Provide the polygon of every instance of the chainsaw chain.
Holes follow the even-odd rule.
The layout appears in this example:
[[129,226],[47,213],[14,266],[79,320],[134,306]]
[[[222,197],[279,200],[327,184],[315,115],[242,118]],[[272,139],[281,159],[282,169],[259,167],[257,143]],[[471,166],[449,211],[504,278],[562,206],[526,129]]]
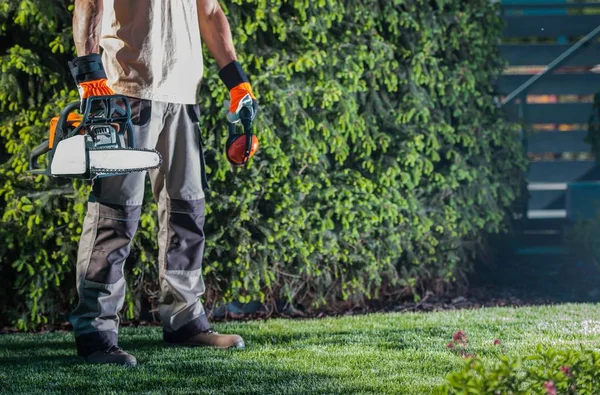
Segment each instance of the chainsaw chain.
[[[127,174],[133,172],[141,172],[157,168],[162,164],[162,155],[155,150],[146,148],[134,148],[126,147],[124,148],[117,148],[115,149],[122,150],[136,151],[149,152],[157,152],[160,160],[157,166],[153,166],[144,168],[136,168],[135,170],[129,169],[110,169],[91,167],[90,169],[90,173],[97,174]],[[92,148],[87,151],[107,151],[114,150],[115,148]]]

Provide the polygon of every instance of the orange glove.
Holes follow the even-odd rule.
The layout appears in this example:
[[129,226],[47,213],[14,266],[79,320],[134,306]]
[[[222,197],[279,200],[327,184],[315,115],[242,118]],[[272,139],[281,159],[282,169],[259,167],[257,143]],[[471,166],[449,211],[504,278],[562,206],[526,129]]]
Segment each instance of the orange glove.
[[227,118],[230,123],[237,123],[240,119],[239,115],[240,111],[243,107],[248,107],[251,111],[251,121],[253,121],[256,116],[258,108],[258,103],[252,91],[251,85],[247,82],[243,82],[230,90],[230,95],[229,112]]
[[84,112],[86,105],[86,99],[96,96],[111,96],[116,93],[107,85],[107,77],[102,64],[101,57],[99,54],[91,54],[78,57],[69,63],[69,68],[78,87],[81,100],[81,107],[80,111]]
[[237,123],[240,119],[239,114],[242,108],[247,107],[250,111],[250,120],[253,121],[256,116],[258,109],[258,103],[254,94],[248,78],[238,61],[233,61],[224,67],[219,71],[219,75],[229,90],[230,92],[230,100],[227,104],[229,112],[227,118],[230,123]]
[[81,99],[86,99],[93,96],[108,96],[115,95],[115,93],[107,84],[107,78],[102,79],[89,81],[80,83],[78,87],[80,94]]

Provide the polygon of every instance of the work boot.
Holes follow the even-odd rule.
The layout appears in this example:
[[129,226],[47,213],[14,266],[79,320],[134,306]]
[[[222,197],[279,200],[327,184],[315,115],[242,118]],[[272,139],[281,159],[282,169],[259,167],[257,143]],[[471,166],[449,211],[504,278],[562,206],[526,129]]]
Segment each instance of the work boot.
[[231,348],[240,349],[245,349],[245,344],[243,338],[238,335],[221,335],[211,329],[193,336],[185,341],[176,343],[170,342],[169,344],[195,347],[196,346],[203,346],[221,349],[227,349]]
[[124,351],[117,346],[112,346],[105,350],[99,350],[92,353],[85,357],[86,362],[96,364],[114,364],[126,366],[136,366],[137,362],[136,358],[132,355]]

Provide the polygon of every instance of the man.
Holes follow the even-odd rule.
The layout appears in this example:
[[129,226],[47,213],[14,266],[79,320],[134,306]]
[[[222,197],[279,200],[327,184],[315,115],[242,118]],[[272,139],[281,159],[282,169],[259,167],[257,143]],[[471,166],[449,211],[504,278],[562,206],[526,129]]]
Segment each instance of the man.
[[[163,325],[163,340],[171,344],[225,348],[244,348],[244,341],[239,335],[221,335],[211,330],[200,299],[205,290],[202,274],[202,258],[205,240],[203,230],[205,215],[204,194],[205,180],[199,132],[198,94],[203,72],[202,39],[218,63],[221,78],[230,91],[230,122],[237,122],[243,107],[253,120],[258,108],[248,79],[237,61],[228,22],[217,0],[75,0],[73,24],[74,38],[78,56],[70,65],[83,101],[90,96],[121,94],[130,97],[137,147],[157,149],[163,156],[161,168],[149,171],[154,198],[158,201],[159,233],[159,280],[161,290],[159,312]],[[137,365],[136,358],[118,347],[118,312],[123,308],[126,287],[122,269],[138,224],[144,192],[145,173],[138,172],[95,180],[90,196],[78,251],[77,272],[79,303],[71,315],[78,353],[89,362]]]

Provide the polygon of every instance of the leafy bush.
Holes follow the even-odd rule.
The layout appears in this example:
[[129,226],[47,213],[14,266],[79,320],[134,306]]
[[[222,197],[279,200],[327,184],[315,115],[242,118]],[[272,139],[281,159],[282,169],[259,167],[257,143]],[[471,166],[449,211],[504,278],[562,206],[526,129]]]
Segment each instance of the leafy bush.
[[496,394],[533,395],[538,394],[545,395],[568,394],[597,394],[600,387],[600,353],[587,350],[559,350],[554,348],[544,349],[539,345],[536,354],[522,359],[505,356],[500,356],[498,361],[486,364],[481,359],[475,358],[466,360],[461,371],[453,373],[447,377],[448,384],[444,388],[439,390],[439,394]]
[[[504,68],[497,48],[502,26],[498,4],[484,0],[391,1],[355,0],[290,1],[234,0],[226,5],[239,53],[262,104],[256,127],[262,148],[248,169],[231,170],[223,154],[226,130],[221,104],[228,94],[217,76],[215,62],[208,56],[201,102],[211,190],[207,199],[205,273],[208,307],[224,301],[258,301],[272,305],[277,299],[305,309],[361,303],[366,299],[408,296],[461,279],[485,234],[502,230],[506,209],[517,196],[525,160],[514,128],[504,121],[493,97],[492,81]],[[0,287],[10,291],[1,299],[8,318],[23,330],[50,320],[62,319],[74,297],[75,253],[88,190],[87,184],[26,175],[26,155],[46,136],[47,120],[75,95],[65,66],[73,51],[67,1],[0,0],[2,46],[0,88],[0,181],[0,220]],[[130,286],[126,317],[138,316],[142,303],[156,304],[155,205],[147,204],[127,267]]]

